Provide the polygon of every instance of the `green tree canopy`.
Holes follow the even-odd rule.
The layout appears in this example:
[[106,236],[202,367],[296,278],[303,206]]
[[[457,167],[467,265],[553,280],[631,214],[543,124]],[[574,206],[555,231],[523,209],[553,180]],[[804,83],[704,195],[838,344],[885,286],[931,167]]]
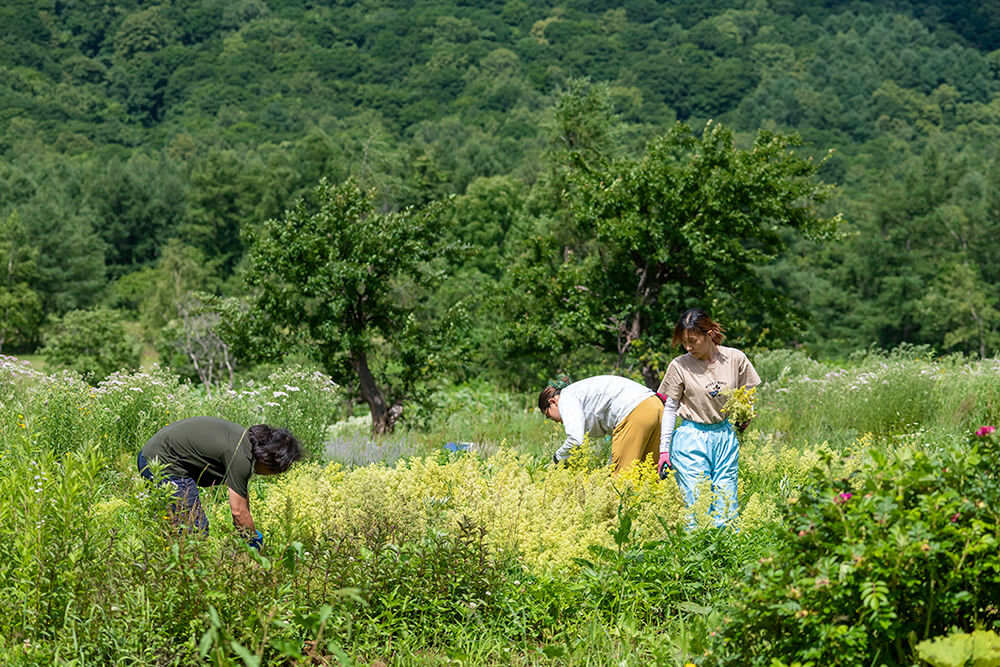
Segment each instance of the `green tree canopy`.
[[33,341],[37,335],[42,316],[41,299],[31,284],[37,277],[37,265],[38,249],[30,244],[23,224],[16,210],[4,220],[0,219],[0,270],[0,353],[5,345],[17,347]]
[[[619,364],[636,365],[650,386],[658,382],[663,369],[651,352],[666,352],[676,317],[689,306],[702,305],[738,333],[793,330],[797,323],[796,310],[777,292],[761,286],[756,270],[776,258],[786,247],[786,228],[810,237],[826,237],[836,230],[840,216],[826,216],[821,207],[834,190],[817,178],[818,165],[796,156],[790,149],[798,143],[796,138],[761,131],[750,149],[736,148],[730,130],[713,123],[700,137],[680,123],[667,134],[651,142],[642,158],[584,159],[578,151],[569,153],[575,164],[565,196],[570,215],[568,229],[555,229],[533,241],[534,251],[522,256],[513,269],[508,289],[518,297],[510,301],[515,336],[526,335],[529,343],[558,353],[583,341],[615,355]],[[526,301],[541,301],[527,308]]]
[[435,353],[435,336],[418,317],[420,302],[427,288],[436,283],[444,273],[439,264],[456,246],[444,243],[444,203],[433,203],[423,208],[384,213],[373,210],[374,191],[364,191],[352,180],[336,186],[325,179],[282,218],[267,221],[259,233],[248,232],[247,285],[253,292],[251,308],[239,321],[244,330],[229,332],[243,337],[242,345],[260,356],[277,357],[295,348],[304,351],[319,363],[336,382],[359,387],[361,397],[370,407],[375,433],[391,431],[413,389],[443,361]]

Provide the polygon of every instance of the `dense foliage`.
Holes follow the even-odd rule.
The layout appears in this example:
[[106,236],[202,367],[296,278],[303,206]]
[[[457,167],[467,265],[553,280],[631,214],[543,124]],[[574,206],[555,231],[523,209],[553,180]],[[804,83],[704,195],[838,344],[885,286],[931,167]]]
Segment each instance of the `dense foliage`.
[[[757,2],[692,3],[646,0],[607,4],[345,2],[319,7],[298,0],[232,3],[17,3],[0,15],[0,221],[0,248],[17,247],[0,290],[0,335],[5,351],[34,352],[42,342],[45,317],[103,305],[125,308],[144,321],[144,337],[164,350],[183,338],[182,328],[167,332],[163,323],[184,322],[185,294],[142,310],[149,294],[170,293],[170,271],[154,271],[167,255],[198,257],[209,275],[196,281],[204,291],[239,297],[245,288],[235,277],[247,249],[243,232],[279,218],[324,177],[335,186],[352,177],[363,191],[376,191],[379,214],[455,197],[447,236],[476,250],[449,266],[452,277],[423,303],[429,316],[440,320],[459,301],[470,309],[455,378],[488,374],[507,383],[527,384],[555,365],[649,369],[666,333],[650,314],[670,315],[691,300],[702,300],[745,342],[806,345],[821,355],[908,342],[988,357],[1000,347],[997,224],[999,73],[995,7],[979,3]],[[697,277],[686,243],[658,242],[657,223],[679,232],[698,208],[681,206],[676,220],[665,216],[654,178],[666,164],[658,151],[677,120],[691,128],[691,141],[707,142],[722,125],[739,151],[751,151],[758,131],[803,141],[794,154],[813,163],[820,183],[838,185],[833,197],[811,213],[823,220],[844,213],[842,233],[820,243],[788,233],[795,215],[775,209],[779,229],[748,235],[706,257],[726,276]],[[553,303],[538,302],[557,323],[539,343],[538,313],[506,306],[525,296],[523,283],[562,270]],[[561,261],[583,246],[619,249],[598,257],[609,270],[601,285]],[[768,225],[726,193],[737,172],[722,172],[714,209]],[[632,305],[619,312],[603,303],[563,307],[578,285]],[[667,280],[658,301],[641,280],[658,246]],[[794,312],[744,303],[747,294],[795,306]],[[750,268],[724,259],[755,256]],[[597,99],[587,92],[587,78],[603,93]],[[615,244],[606,244],[606,226],[615,227]],[[647,243],[630,246],[630,231]],[[509,353],[499,363],[497,343]]]
[[442,205],[429,205],[421,209],[382,214],[372,210],[373,193],[363,192],[353,181],[337,186],[321,181],[308,199],[304,198],[280,220],[269,220],[258,235],[252,236],[245,280],[253,291],[246,315],[228,326],[236,338],[247,340],[246,351],[281,359],[289,349],[304,349],[338,382],[358,382],[363,400],[369,405],[376,434],[390,432],[403,410],[402,401],[435,363],[435,324],[419,316],[417,305],[440,280],[440,265],[452,258],[454,248],[444,242]]
[[751,279],[759,267],[772,261],[786,248],[787,236],[797,233],[806,237],[832,237],[840,219],[819,212],[833,190],[815,179],[819,166],[793,155],[796,140],[761,131],[748,150],[736,148],[730,130],[713,124],[698,138],[682,123],[651,142],[640,158],[614,159],[596,148],[598,132],[591,127],[586,147],[577,128],[594,119],[593,115],[563,111],[575,98],[569,94],[561,99],[559,137],[570,143],[564,198],[569,201],[569,216],[537,243],[562,249],[562,259],[546,272],[531,253],[513,261],[507,284],[511,326],[508,346],[518,351],[545,350],[565,358],[573,349],[592,345],[614,355],[616,366],[636,367],[648,386],[657,387],[669,361],[676,313],[707,302],[726,314],[729,335],[747,337],[765,323],[776,338],[796,330],[796,308],[779,292]]
[[[673,665],[750,664],[915,664],[918,653],[937,666],[968,644],[966,633],[1000,628],[997,612],[997,439],[980,418],[1000,421],[1000,381],[995,362],[931,361],[904,350],[891,359],[877,353],[845,367],[824,366],[800,354],[769,353],[755,359],[776,380],[761,386],[758,417],[741,445],[740,531],[683,530],[686,516],[676,487],[645,464],[615,478],[607,475],[607,442],[595,442],[563,468],[546,464],[560,430],[520,400],[455,388],[440,397],[447,406],[423,432],[398,432],[391,441],[365,438],[366,418],[326,427],[344,396],[323,374],[292,368],[211,396],[163,371],[112,375],[94,387],[72,374],[47,375],[6,357],[0,367],[0,656],[5,664],[283,664],[449,663],[576,664],[582,661]],[[230,525],[224,491],[204,490],[210,535],[178,534],[163,517],[167,500],[135,473],[135,449],[164,423],[194,414],[216,414],[245,423],[260,421],[286,425],[310,447],[314,457],[283,476],[253,480],[250,505],[266,539],[263,553],[248,551]],[[901,386],[919,386],[926,410],[877,434],[854,432],[859,425],[888,423],[863,392],[843,392],[844,383],[867,381],[887,371]],[[788,394],[811,386],[814,421],[786,421]],[[974,391],[977,404],[957,420],[951,402]],[[475,438],[468,454],[449,453],[441,442]],[[375,462],[337,463],[362,448]],[[830,425],[822,442],[815,438],[818,424]],[[707,527],[707,503],[696,511]]]
[[114,372],[137,370],[140,359],[140,347],[138,339],[126,330],[121,313],[102,307],[90,311],[80,310],[70,311],[56,321],[53,331],[46,337],[42,353],[48,364],[77,371],[85,378],[96,383]]
[[981,431],[970,448],[959,442],[940,451],[903,450],[890,453],[871,451],[871,465],[852,477],[817,480],[818,485],[791,496],[782,518],[787,533],[776,552],[759,561],[737,596],[737,604],[719,632],[725,636],[741,638],[717,653],[722,665],[771,665],[773,656],[827,665],[853,665],[869,662],[872,655],[888,664],[905,664],[916,642],[947,633],[952,628],[996,627],[1000,622],[1000,560],[997,556],[1000,525],[995,502],[1000,495],[996,471],[1000,462],[995,435]]

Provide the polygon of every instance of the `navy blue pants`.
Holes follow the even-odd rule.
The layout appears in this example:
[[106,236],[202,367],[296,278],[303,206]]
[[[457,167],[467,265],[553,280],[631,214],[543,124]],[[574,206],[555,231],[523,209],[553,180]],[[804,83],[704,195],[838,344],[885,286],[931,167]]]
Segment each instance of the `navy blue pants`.
[[[170,506],[171,518],[173,522],[177,524],[183,523],[203,532],[208,532],[208,521],[200,501],[198,486],[192,478],[187,477],[165,476],[159,481],[159,485],[169,484],[173,486],[172,495],[173,499]],[[148,462],[140,450],[137,459],[138,472],[146,479],[155,483],[153,476],[148,466]]]

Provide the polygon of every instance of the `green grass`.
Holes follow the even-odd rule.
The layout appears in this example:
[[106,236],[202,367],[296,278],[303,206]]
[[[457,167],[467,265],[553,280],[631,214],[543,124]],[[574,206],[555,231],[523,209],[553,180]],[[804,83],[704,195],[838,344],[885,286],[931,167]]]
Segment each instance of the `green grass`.
[[32,368],[40,372],[46,372],[50,370],[41,354],[20,354],[15,357],[20,360],[29,362]]
[[[330,433],[375,454],[388,451],[386,442],[372,444],[363,420],[329,429],[345,399],[283,368],[270,384],[301,386],[278,399],[258,383],[208,397],[164,373],[125,375],[99,389],[43,372],[44,362],[31,357],[31,368],[0,366],[0,622],[0,661],[4,664],[250,664],[259,652],[267,664],[308,663],[301,647],[319,638],[315,653],[334,663],[421,665],[484,664],[508,665],[701,664],[712,630],[735,597],[744,568],[770,553],[781,530],[775,510],[810,480],[808,470],[825,452],[852,452],[858,464],[865,445],[882,450],[964,441],[971,429],[1000,421],[1000,367],[995,360],[930,359],[907,350],[888,355],[869,353],[840,366],[820,364],[792,351],[760,354],[754,360],[765,382],[741,463],[742,499],[749,528],[737,534],[655,532],[648,519],[666,507],[630,506],[627,493],[606,508],[595,505],[609,479],[599,469],[603,448],[578,471],[549,468],[548,459],[563,437],[561,427],[544,419],[529,397],[474,384],[444,388],[393,435],[393,457],[344,469],[302,468],[301,486],[289,490],[280,479],[255,481],[252,507],[270,537],[263,559],[245,551],[229,529],[224,493],[205,493],[213,529],[207,539],[179,539],[159,517],[164,509],[134,472],[134,451],[163,423],[192,414],[216,414],[238,421],[265,420],[307,435],[315,453],[328,457]],[[459,529],[462,516],[491,517],[517,518],[507,528],[530,525],[541,549],[582,547],[588,563],[565,560],[558,568],[538,569],[519,556],[520,543],[503,546]],[[607,522],[588,544],[543,544],[585,514]],[[522,453],[521,469],[490,464],[499,448]],[[476,442],[473,458],[443,451],[447,441]],[[528,507],[510,475],[516,473],[540,504]],[[545,507],[580,507],[546,519]],[[308,528],[325,520],[319,534]]]

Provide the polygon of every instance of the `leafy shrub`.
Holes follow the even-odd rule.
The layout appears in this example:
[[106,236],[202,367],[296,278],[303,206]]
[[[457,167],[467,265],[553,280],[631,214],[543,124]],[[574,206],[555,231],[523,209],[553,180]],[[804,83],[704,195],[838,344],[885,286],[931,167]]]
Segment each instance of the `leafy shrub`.
[[37,384],[32,384],[32,391],[19,396],[18,408],[23,411],[24,434],[34,449],[59,454],[78,449],[85,438],[92,430],[95,418],[94,389],[77,374],[69,371],[56,375],[39,375]]
[[825,665],[890,664],[909,664],[915,642],[943,634],[953,627],[970,630],[977,626],[1000,627],[1000,521],[997,513],[1000,506],[1000,453],[994,432],[973,436],[972,448],[953,444],[902,448],[889,454],[872,447],[869,465],[858,475],[818,479],[809,491],[790,498],[783,521],[790,529],[775,556],[760,559],[737,594],[738,601],[719,633],[730,641],[715,646],[717,664],[770,665],[773,656]]
[[[270,375],[272,383],[260,385],[251,382],[232,390],[220,391],[207,400],[200,390],[155,364],[148,372],[114,372],[93,387],[72,372],[50,375],[30,370],[10,358],[0,359],[0,378],[10,378],[0,382],[0,401],[19,418],[11,425],[23,431],[39,450],[59,453],[77,449],[88,439],[98,439],[108,453],[134,452],[159,429],[172,421],[198,415],[215,415],[246,425],[267,422],[290,429],[314,456],[322,455],[329,416],[340,400],[340,393],[327,376],[293,367],[278,369]],[[17,431],[0,430],[0,442],[9,447],[6,435]]]
[[109,451],[116,452],[136,452],[157,431],[173,421],[200,414],[197,408],[198,396],[189,384],[179,382],[178,378],[166,370],[155,365],[149,372],[115,372],[100,382],[91,395],[93,402],[93,410],[97,418],[91,427],[95,433],[105,440]]
[[1000,636],[991,631],[977,631],[970,633],[956,633],[932,640],[926,640],[920,643],[916,647],[918,657],[933,667],[958,667],[1000,664]]
[[119,369],[135,370],[139,366],[141,347],[139,339],[126,330],[122,315],[117,311],[102,307],[91,310],[74,310],[53,321],[51,330],[46,336],[41,352],[47,363],[55,367],[73,370],[81,374],[87,381],[96,383]]
[[[765,436],[753,428],[745,433],[740,446],[740,472],[738,480],[738,496],[741,502],[739,525],[741,530],[754,530],[780,521],[784,500],[812,482],[815,468],[825,460],[836,455],[835,451],[827,442],[814,446],[804,443],[800,445],[786,444],[772,435]],[[872,434],[865,434],[845,447],[840,453],[841,459],[839,466],[844,475],[860,470],[865,455],[873,442]]]
[[278,368],[270,373],[265,383],[260,384],[250,381],[243,383],[235,389],[216,392],[201,408],[209,413],[247,426],[260,423],[266,423],[290,429],[313,456],[322,456],[328,427],[337,411],[342,397],[337,384],[324,374],[295,365]]
[[[581,592],[581,597],[606,621],[626,611],[642,623],[658,623],[676,607],[707,613],[713,605],[726,598],[739,579],[748,556],[762,553],[769,547],[768,530],[757,531],[751,536],[728,530],[713,529],[689,531],[677,526],[664,525],[664,538],[648,541],[637,540],[632,525],[637,509],[628,507],[624,498],[617,523],[611,532],[614,547],[595,544],[588,547],[588,557],[575,559],[581,570],[572,587]],[[701,576],[711,571],[712,577]]]
[[537,572],[573,569],[573,558],[586,556],[589,544],[611,544],[609,529],[615,522],[620,489],[630,485],[640,511],[633,524],[647,540],[663,534],[658,514],[674,525],[687,515],[676,484],[661,483],[652,465],[638,465],[614,479],[605,469],[538,467],[530,458],[505,448],[484,459],[470,454],[445,457],[420,457],[398,463],[395,467],[368,466],[348,471],[337,465],[302,465],[275,480],[254,510],[261,523],[309,544],[331,534],[357,535],[375,520],[383,521],[400,541],[419,539],[429,530],[451,527],[464,516],[486,529],[486,539],[491,548],[518,554],[527,569]]

